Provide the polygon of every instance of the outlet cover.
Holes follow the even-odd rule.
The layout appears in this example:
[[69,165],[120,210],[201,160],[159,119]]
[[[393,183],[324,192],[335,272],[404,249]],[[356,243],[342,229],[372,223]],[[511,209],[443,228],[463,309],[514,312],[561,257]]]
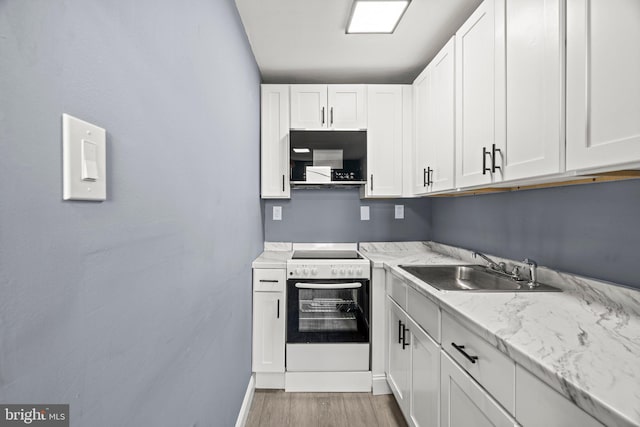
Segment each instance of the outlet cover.
[[395,219],[404,219],[404,205],[395,205],[395,213],[394,215]]
[[363,221],[368,221],[370,218],[370,213],[369,206],[361,206],[360,209],[360,219]]
[[281,221],[282,219],[282,207],[280,206],[273,206],[272,219],[275,221]]

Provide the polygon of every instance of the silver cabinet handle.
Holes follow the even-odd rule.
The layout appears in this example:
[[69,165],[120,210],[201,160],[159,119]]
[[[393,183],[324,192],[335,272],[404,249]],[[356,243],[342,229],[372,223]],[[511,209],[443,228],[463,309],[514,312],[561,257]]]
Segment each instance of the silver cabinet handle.
[[321,124],[324,125],[325,123],[325,107],[322,107],[321,112],[321,121],[322,119]]
[[333,112],[334,108],[332,106],[330,109],[330,124],[332,127],[334,120]]
[[351,283],[309,283],[299,282],[295,284],[295,288],[304,289],[314,289],[318,290],[327,289],[354,289],[361,288],[362,284],[357,282]]

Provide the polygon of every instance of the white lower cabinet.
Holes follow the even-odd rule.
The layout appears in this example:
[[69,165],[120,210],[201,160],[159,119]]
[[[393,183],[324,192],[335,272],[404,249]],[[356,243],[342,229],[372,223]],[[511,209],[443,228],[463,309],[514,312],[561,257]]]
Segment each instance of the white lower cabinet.
[[388,305],[388,341],[389,345],[387,379],[390,387],[406,420],[411,426],[420,427],[438,427],[439,421],[440,346],[389,297],[387,301]]
[[441,357],[441,427],[471,427],[518,426],[518,424],[491,396],[442,350]]
[[285,363],[285,291],[284,287],[286,276],[284,269],[255,269],[253,279],[253,334],[252,371],[258,373],[284,373]]
[[435,427],[439,426],[440,349],[439,345],[432,339],[412,320],[408,319],[409,330],[410,364],[410,416],[411,424],[417,427]]
[[514,426],[537,427],[562,427],[566,426],[597,427],[602,424],[535,376],[470,329],[471,325],[461,317],[440,309],[434,301],[422,295],[392,273],[387,273],[387,360],[386,371],[387,381],[409,426],[469,427]]
[[388,359],[387,380],[401,410],[406,417],[409,410],[410,400],[409,396],[410,368],[410,353],[403,344],[403,337],[405,333],[406,323],[406,316],[392,299],[388,297],[388,323],[387,327],[388,335]]
[[564,397],[523,368],[517,365],[516,372],[516,417],[521,424],[526,427],[562,427],[569,426],[592,427],[602,427],[603,425]]

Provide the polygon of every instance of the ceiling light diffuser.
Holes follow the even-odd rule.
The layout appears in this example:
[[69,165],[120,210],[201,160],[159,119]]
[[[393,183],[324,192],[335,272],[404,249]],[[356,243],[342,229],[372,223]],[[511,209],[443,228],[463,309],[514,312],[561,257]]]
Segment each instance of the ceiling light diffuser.
[[347,27],[346,33],[350,34],[361,33],[382,33],[386,34],[393,33],[409,4],[411,0],[354,0],[353,6]]
[[293,151],[296,153],[308,153],[311,151],[307,148],[293,148]]

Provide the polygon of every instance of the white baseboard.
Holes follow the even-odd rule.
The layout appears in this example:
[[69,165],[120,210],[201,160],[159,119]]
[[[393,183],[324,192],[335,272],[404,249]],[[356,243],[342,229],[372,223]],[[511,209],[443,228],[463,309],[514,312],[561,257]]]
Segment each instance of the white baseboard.
[[391,394],[392,392],[387,382],[385,374],[376,374],[378,375],[373,375],[372,380],[372,394],[374,395]]
[[244,427],[247,421],[252,402],[254,396],[255,388],[255,379],[253,373],[250,378],[240,411],[236,422],[235,427]]
[[255,372],[255,389],[285,389],[285,372],[277,372],[273,373],[269,372]]
[[285,377],[285,392],[371,392],[371,372],[286,372]]

